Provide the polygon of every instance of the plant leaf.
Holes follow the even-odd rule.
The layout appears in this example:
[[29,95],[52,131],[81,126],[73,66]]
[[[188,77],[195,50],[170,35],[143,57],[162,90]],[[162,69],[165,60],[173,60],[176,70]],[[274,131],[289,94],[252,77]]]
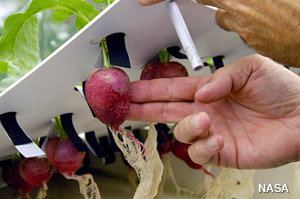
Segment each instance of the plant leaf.
[[61,22],[66,20],[71,16],[74,14],[71,12],[66,11],[62,10],[55,10],[52,15],[53,20],[57,22]]
[[2,88],[14,79],[13,77],[18,78],[16,77],[24,74],[37,65],[39,61],[38,27],[38,19],[35,15],[39,12],[51,9],[55,11],[53,15],[55,20],[60,21],[64,20],[74,14],[78,17],[77,27],[81,28],[94,18],[99,12],[93,5],[85,0],[32,0],[29,6],[24,13],[19,13],[8,16],[4,23],[2,35],[0,39],[0,72],[6,72],[10,79],[6,79],[4,85],[3,80],[1,81],[3,85],[0,86]]
[[106,0],[91,0],[94,2],[100,4],[106,3],[108,1]]
[[85,26],[86,24],[87,23],[83,20],[85,19],[80,18],[82,17],[77,16],[76,21],[76,28],[79,30]]
[[0,73],[7,73],[8,67],[8,63],[0,60]]
[[8,63],[12,63],[12,65],[16,65],[23,73],[27,72],[30,68],[36,65],[39,61],[39,56],[38,33],[38,18],[34,15],[30,17],[25,19],[22,14],[15,14],[10,16],[6,19],[4,24],[3,35],[0,40],[0,61]]

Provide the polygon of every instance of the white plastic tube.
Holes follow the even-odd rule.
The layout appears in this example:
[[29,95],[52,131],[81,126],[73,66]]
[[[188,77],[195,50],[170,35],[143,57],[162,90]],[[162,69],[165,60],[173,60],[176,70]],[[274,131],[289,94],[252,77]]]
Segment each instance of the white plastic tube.
[[168,12],[178,36],[182,46],[190,62],[193,69],[194,70],[199,70],[203,68],[203,63],[199,55],[191,36],[181,13],[177,4],[174,0],[167,0],[166,5]]

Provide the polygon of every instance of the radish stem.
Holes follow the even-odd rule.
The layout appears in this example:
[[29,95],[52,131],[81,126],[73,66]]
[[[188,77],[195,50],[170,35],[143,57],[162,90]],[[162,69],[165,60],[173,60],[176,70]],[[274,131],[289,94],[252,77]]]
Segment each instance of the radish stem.
[[163,50],[158,54],[159,58],[159,61],[162,63],[168,63],[169,62],[171,57],[168,51],[167,50]]
[[107,68],[111,67],[109,58],[108,54],[108,50],[106,42],[106,39],[105,38],[100,42],[102,50],[102,54],[104,65],[104,66],[102,67]]
[[58,131],[59,137],[62,137],[67,135],[65,131],[62,126],[60,116],[56,116],[55,119],[55,129]]

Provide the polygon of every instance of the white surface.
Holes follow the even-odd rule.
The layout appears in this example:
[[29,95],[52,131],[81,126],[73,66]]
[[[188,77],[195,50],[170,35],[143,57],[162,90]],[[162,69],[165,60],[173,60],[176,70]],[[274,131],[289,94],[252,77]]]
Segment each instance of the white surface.
[[[99,41],[104,37],[110,34],[123,31],[126,35],[126,43],[130,59],[132,65],[132,69],[125,69],[132,80],[138,80],[140,72],[140,67],[156,55],[163,48],[180,44],[165,7],[160,4],[147,7],[143,7],[137,4],[135,0],[117,0],[107,10],[103,12],[56,51],[8,89],[0,94],[0,114],[3,113],[13,111],[17,112],[17,119],[20,125],[27,133],[30,137],[34,138],[46,135],[49,130],[52,118],[57,115],[70,112],[74,113],[73,122],[78,133],[94,130],[99,134],[106,134],[106,128],[97,119],[93,118],[87,105],[78,92],[73,89],[76,84],[87,79],[88,75],[94,66],[100,53],[98,45],[92,45],[90,41]],[[226,32],[218,28],[214,20],[214,10],[188,1],[179,1],[178,4],[193,38],[200,55],[204,58],[219,55],[225,55],[225,62],[230,62],[253,52],[247,47],[246,47],[236,34]],[[5,134],[2,126],[0,126],[0,157],[12,154],[15,150]],[[137,127],[142,123],[130,123]]]

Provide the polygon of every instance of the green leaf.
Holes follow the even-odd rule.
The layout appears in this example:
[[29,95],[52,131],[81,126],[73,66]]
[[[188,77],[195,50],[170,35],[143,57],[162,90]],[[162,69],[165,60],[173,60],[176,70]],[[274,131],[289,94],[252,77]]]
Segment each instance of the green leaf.
[[0,82],[5,78],[8,76],[7,73],[0,73]]
[[0,73],[7,73],[8,67],[9,66],[8,63],[0,60]]
[[85,19],[80,18],[82,17],[77,16],[76,21],[76,28],[79,30],[83,28],[86,24],[87,23],[83,20]]
[[95,6],[85,0],[32,0],[30,4],[24,12],[11,15],[7,17],[4,23],[2,35],[0,39],[0,72],[6,72],[10,79],[1,80],[0,89],[5,87],[2,85],[7,85],[15,77],[26,73],[27,72],[39,63],[38,25],[38,19],[36,16],[37,13],[50,9],[54,10],[53,17],[56,21],[62,21],[74,14],[78,17],[77,27],[81,28],[98,15],[99,11],[95,9]]
[[[39,62],[39,56],[38,33],[38,18],[34,15],[29,17],[25,19],[23,14],[15,14],[10,16],[6,19],[4,24],[3,35],[0,40],[0,59],[2,62],[11,63],[10,66],[17,66],[24,74],[33,67]],[[10,71],[15,71],[14,69]]]
[[71,16],[74,14],[71,12],[66,11],[62,10],[55,10],[52,15],[54,21],[59,22],[65,21],[66,20]]
[[108,1],[106,0],[91,0],[94,2],[100,4],[106,3]]

